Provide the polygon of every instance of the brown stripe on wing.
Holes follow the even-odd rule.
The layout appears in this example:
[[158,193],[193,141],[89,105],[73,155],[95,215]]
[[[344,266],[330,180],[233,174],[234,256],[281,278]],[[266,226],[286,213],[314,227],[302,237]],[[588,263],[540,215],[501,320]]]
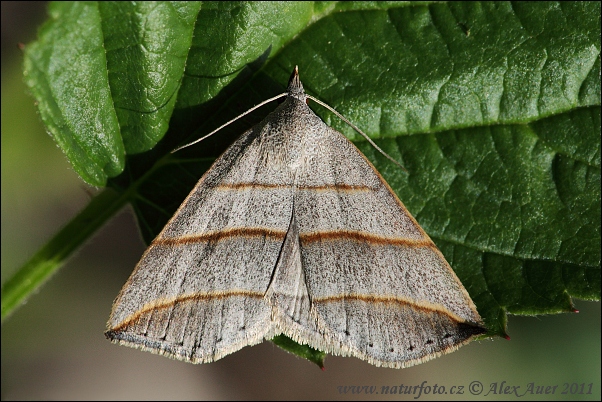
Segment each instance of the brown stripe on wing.
[[418,248],[422,247],[436,249],[436,247],[432,241],[428,238],[420,239],[416,239],[401,237],[390,237],[375,235],[370,233],[358,231],[338,230],[333,231],[324,231],[305,233],[301,233],[299,236],[302,243],[305,244],[322,241],[348,240],[379,245],[398,245]]
[[[377,189],[368,186],[360,185],[336,184],[334,185],[304,186],[296,186],[295,190],[320,191],[354,192],[364,192],[377,191]],[[294,186],[291,185],[255,183],[222,183],[212,188],[219,190],[260,189],[280,189],[291,188]]]
[[218,231],[207,232],[202,234],[185,236],[170,238],[158,238],[153,241],[152,245],[183,245],[222,240],[237,237],[245,237],[249,238],[256,237],[263,237],[278,240],[283,240],[287,232],[283,231],[272,230],[267,228],[232,228]]
[[228,190],[251,189],[278,189],[282,188],[283,189],[293,187],[290,185],[274,184],[252,183],[246,183],[221,183],[213,187],[214,189],[219,190]]
[[336,184],[334,185],[330,185],[308,186],[299,186],[295,187],[299,190],[318,191],[325,191],[348,192],[374,192],[378,190],[369,186],[361,185]]
[[443,306],[425,301],[417,301],[407,298],[395,296],[379,296],[367,294],[342,294],[337,295],[312,298],[312,304],[327,303],[345,301],[361,301],[369,303],[393,303],[408,306],[408,307],[429,313],[437,313],[446,315],[454,321],[461,323],[466,323],[467,321],[447,309]]
[[207,301],[239,296],[254,298],[264,298],[264,292],[258,292],[242,290],[233,290],[231,291],[196,293],[183,295],[168,299],[162,299],[146,304],[139,310],[129,316],[118,325],[110,329],[110,331],[120,331],[136,321],[145,313],[155,310],[164,309],[175,306],[178,303],[182,303],[194,301]]

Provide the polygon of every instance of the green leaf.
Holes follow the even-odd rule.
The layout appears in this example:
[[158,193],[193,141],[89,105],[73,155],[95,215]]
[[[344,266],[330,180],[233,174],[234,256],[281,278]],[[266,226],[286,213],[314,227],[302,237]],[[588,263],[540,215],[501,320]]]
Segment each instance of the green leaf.
[[99,2],[98,6],[101,17],[107,63],[108,76],[115,110],[119,121],[126,154],[134,154],[144,152],[154,147],[167,131],[170,118],[174,108],[192,40],[192,35],[200,2]]
[[[169,155],[169,150],[209,132],[257,103],[284,91],[291,69],[297,64],[306,91],[331,105],[370,135],[385,151],[403,164],[410,174],[403,173],[330,112],[314,108],[326,122],[352,139],[375,165],[414,216],[441,249],[471,295],[491,334],[506,335],[506,314],[543,314],[574,310],[571,297],[600,300],[600,2],[570,2],[334,3],[204,3],[200,10],[190,5],[52,4],[52,19],[40,31],[38,41],[26,47],[26,79],[39,104],[42,118],[83,179],[94,184],[105,183],[132,203],[146,243],[154,238],[214,159],[244,130],[263,119],[268,110],[257,110],[200,144]],[[89,116],[100,116],[112,124],[101,124]]]
[[25,75],[27,84],[38,101],[41,115],[50,132],[69,159],[76,171],[87,183],[98,186],[106,185],[107,178],[116,176],[123,172],[126,154],[139,153],[153,148],[166,132],[175,103],[192,38],[192,32],[200,4],[196,2],[168,3],[152,2],[123,3],[119,2],[54,2],[49,7],[51,18],[40,30],[38,40],[25,48]]
[[87,182],[94,185],[104,185],[107,176],[118,175],[124,169],[125,155],[119,125],[113,106],[106,68],[106,60],[99,11],[93,3],[58,3],[51,3],[49,9],[50,19],[39,31],[39,40],[26,47],[24,66],[25,81],[36,98],[41,116],[49,131],[59,146],[67,155],[77,173]]

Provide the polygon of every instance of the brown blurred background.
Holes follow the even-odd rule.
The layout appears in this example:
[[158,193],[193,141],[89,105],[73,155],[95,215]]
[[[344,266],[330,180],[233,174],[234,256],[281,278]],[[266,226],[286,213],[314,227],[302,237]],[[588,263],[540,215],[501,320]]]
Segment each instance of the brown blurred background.
[[[516,399],[511,395],[485,395],[494,382],[520,385],[522,393],[530,382],[540,385],[558,385],[555,395],[527,395],[521,399],[561,399],[600,400],[600,303],[576,301],[580,314],[509,318],[510,341],[499,339],[475,342],[452,354],[409,369],[397,370],[377,368],[354,358],[327,357],[326,371],[282,351],[269,342],[246,348],[215,363],[204,365],[192,365],[109,343],[103,335],[112,302],[144,250],[132,213],[126,208],[106,226],[2,325],[2,399],[399,399],[414,399],[417,395],[390,395],[340,394],[338,386],[364,385],[373,386],[417,385],[427,380],[426,385],[466,386],[457,399],[473,399],[468,388],[471,382],[480,381],[486,389],[478,399]],[[22,79],[22,54],[17,45],[34,40],[37,26],[46,19],[45,2],[2,2],[2,158],[2,278],[3,282],[87,203],[96,190],[87,187],[72,170],[65,157],[45,131]],[[566,384],[592,384],[592,394],[561,394]],[[451,399],[453,395],[435,395],[431,393],[418,399]]]

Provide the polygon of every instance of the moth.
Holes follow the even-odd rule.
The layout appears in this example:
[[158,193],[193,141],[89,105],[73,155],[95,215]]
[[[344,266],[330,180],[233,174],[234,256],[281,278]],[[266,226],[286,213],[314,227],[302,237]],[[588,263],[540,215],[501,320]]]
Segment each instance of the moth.
[[486,331],[475,305],[444,257],[366,157],[343,135],[325,124],[307,105],[307,98],[295,67],[288,84],[286,99],[261,122],[242,134],[211,166],[144,254],[115,301],[106,334],[110,341],[194,363],[212,362],[249,345],[283,334],[295,341],[332,354],[357,357],[377,366],[400,368],[420,363],[454,350]]

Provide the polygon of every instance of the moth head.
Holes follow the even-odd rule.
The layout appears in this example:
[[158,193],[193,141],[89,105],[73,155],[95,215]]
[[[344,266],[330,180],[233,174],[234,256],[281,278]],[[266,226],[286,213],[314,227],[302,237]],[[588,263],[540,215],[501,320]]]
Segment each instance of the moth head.
[[302,101],[306,102],[306,95],[304,91],[303,86],[299,78],[298,69],[296,65],[290,77],[287,89],[288,96],[290,96]]

